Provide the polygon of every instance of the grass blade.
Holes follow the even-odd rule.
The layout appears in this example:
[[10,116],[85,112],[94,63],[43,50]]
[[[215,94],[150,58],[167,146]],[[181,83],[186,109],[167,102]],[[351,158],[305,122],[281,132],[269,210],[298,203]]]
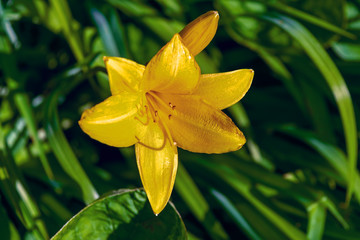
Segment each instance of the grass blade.
[[40,160],[42,164],[46,174],[50,180],[54,180],[54,176],[47,158],[42,144],[38,136],[37,132],[37,128],[34,113],[27,94],[21,91],[22,90],[19,83],[10,76],[15,76],[19,81],[23,77],[18,73],[21,72],[17,68],[16,60],[14,56],[4,57],[0,56],[1,65],[4,66],[6,78],[6,80],[9,90],[14,92],[13,97],[15,103],[26,123],[29,134],[39,155]]
[[253,228],[248,224],[247,219],[242,216],[242,215],[231,202],[227,197],[218,191],[214,189],[209,190],[213,196],[219,203],[230,216],[239,227],[240,228],[244,230],[244,231],[250,239],[259,240],[263,239],[253,230]]
[[340,114],[344,131],[349,164],[349,178],[346,199],[348,203],[354,190],[354,185],[356,178],[356,174],[358,151],[358,147],[357,130],[353,105],[351,97],[347,86],[342,76],[333,61],[315,37],[303,26],[295,20],[279,14],[269,14],[265,15],[262,15],[262,19],[266,20],[275,24],[290,34],[293,38],[298,40],[299,43],[320,71],[327,82],[335,98],[336,103],[339,109]]
[[54,152],[60,164],[68,175],[79,185],[83,192],[83,198],[86,203],[89,203],[93,201],[98,198],[98,194],[82,167],[74,153],[62,130],[59,120],[57,109],[57,103],[59,95],[61,94],[64,88],[70,86],[64,84],[58,87],[48,98],[45,105],[45,118],[44,120],[45,128],[50,145]]
[[326,208],[321,202],[316,202],[309,206],[307,210],[308,210],[309,215],[308,228],[307,236],[309,240],[321,240],[323,235],[326,217]]
[[322,19],[297,9],[289,6],[278,1],[274,2],[270,1],[262,1],[260,2],[264,2],[267,6],[280,12],[285,13],[289,15],[297,18],[312,24],[322,28],[338,34],[353,40],[357,39],[356,35],[346,31],[345,30],[326,21]]
[[[290,135],[304,142],[310,146],[320,154],[339,174],[346,182],[350,181],[351,177],[348,172],[349,166],[348,167],[349,162],[347,161],[344,153],[338,148],[332,145],[322,141],[312,134],[303,130],[296,129],[292,127],[283,127],[278,130]],[[359,202],[360,200],[360,177],[358,172],[356,170],[355,174],[354,191]]]
[[43,221],[40,217],[41,215],[40,211],[29,191],[23,176],[17,167],[14,157],[12,154],[14,145],[9,145],[9,142],[17,143],[19,141],[10,141],[9,136],[15,136],[15,138],[21,138],[23,133],[20,129],[14,129],[8,133],[3,142],[4,148],[2,152],[0,152],[0,168],[3,176],[0,179],[0,188],[9,202],[15,210],[16,214],[26,229],[30,234],[35,236],[39,239],[47,239],[48,237],[47,231]]
[[177,177],[175,184],[175,189],[180,195],[189,207],[194,215],[204,226],[211,234],[214,239],[227,239],[229,238],[219,222],[217,221],[215,217],[210,211],[209,205],[193,181],[191,177],[182,164],[179,162]]
[[79,33],[74,27],[75,26],[67,0],[57,1],[59,0],[50,0],[50,3],[55,10],[57,19],[61,24],[63,33],[69,44],[77,60],[80,61],[84,59],[84,55]]
[[[271,54],[267,49],[253,41],[248,40],[240,35],[230,27],[227,27],[227,33],[231,36],[233,40],[242,45],[259,54],[259,55],[268,66],[273,72],[276,77],[282,81],[302,111],[305,112],[305,107],[304,103],[303,98],[298,90],[298,87],[291,74],[282,61],[277,57]],[[256,69],[255,70],[256,73]]]
[[197,163],[199,163],[203,168],[208,169],[218,176],[246,199],[259,211],[269,220],[290,239],[299,240],[306,239],[306,235],[300,230],[295,227],[289,222],[284,218],[278,214],[272,209],[261,201],[251,193],[251,182],[246,178],[236,172],[232,169],[224,166],[219,166],[218,164],[214,164],[197,159]]
[[[119,23],[119,19],[116,12],[113,8],[110,8],[107,15],[106,15],[98,9],[93,4],[89,4],[90,14],[96,26],[103,44],[106,54],[110,56],[126,57],[126,51],[121,29]],[[108,19],[105,17],[108,16]]]
[[254,139],[249,119],[244,108],[241,103],[237,103],[230,107],[228,110],[234,118],[235,121],[240,127],[246,136],[247,140],[247,146],[252,157],[254,161],[268,169],[273,169],[274,167],[272,163],[267,159],[263,156],[257,144]]

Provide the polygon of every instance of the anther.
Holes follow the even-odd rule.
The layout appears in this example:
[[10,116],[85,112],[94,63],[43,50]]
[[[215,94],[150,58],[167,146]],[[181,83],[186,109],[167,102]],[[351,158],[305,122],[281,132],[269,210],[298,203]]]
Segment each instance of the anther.
[[155,110],[154,114],[155,112],[155,116],[158,116],[158,111]]
[[173,103],[169,102],[169,105],[173,111],[176,106],[174,105],[171,104]]
[[172,115],[170,115],[172,114],[168,115],[169,121],[171,119]]

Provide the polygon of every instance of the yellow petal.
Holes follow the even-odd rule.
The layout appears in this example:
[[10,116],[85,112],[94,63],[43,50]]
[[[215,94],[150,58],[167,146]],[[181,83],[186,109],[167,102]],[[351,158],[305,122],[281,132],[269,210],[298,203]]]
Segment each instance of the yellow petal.
[[155,102],[160,110],[168,116],[162,119],[168,128],[174,140],[180,148],[194,152],[209,153],[222,153],[236,150],[242,147],[246,141],[244,136],[228,116],[221,111],[203,102],[198,96],[186,95],[177,95],[163,94],[157,93],[158,99],[161,99],[162,103],[158,100]]
[[223,109],[228,107],[239,101],[246,93],[250,87],[253,79],[254,73],[253,69],[242,69],[234,71],[224,73],[212,74],[205,74],[201,75],[197,89],[192,94],[199,96],[207,102],[212,106],[219,109]]
[[[142,144],[138,143],[135,146],[137,162],[138,167],[141,179],[148,198],[154,213],[157,215],[164,209],[170,197],[173,187],[176,175],[178,163],[178,156],[176,147],[172,146],[168,140],[164,139],[164,133],[158,125],[157,123],[151,122],[147,127],[145,137],[141,140]],[[144,144],[149,146],[147,148]],[[166,141],[164,145],[164,141]]]
[[145,91],[152,90],[163,92],[181,94],[187,94],[192,92],[197,85],[200,75],[200,69],[192,55],[182,42],[181,37],[177,34],[175,34],[171,41],[164,46],[152,59],[146,67],[144,74],[143,88]]
[[117,147],[126,147],[135,144],[137,141],[136,137],[144,126],[136,119],[138,112],[140,96],[127,93],[123,93],[122,95],[111,96],[104,101],[90,109],[87,110],[83,113],[79,124],[83,131],[89,135],[92,138],[106,144]]
[[139,87],[141,79],[142,79],[145,68],[144,66],[130,60],[124,58],[114,57],[104,57],[104,61],[108,72],[109,78],[110,87],[112,95],[116,95],[120,94],[124,92],[130,92],[134,93],[139,91]]
[[182,38],[184,43],[190,51],[194,56],[201,52],[212,40],[216,32],[218,24],[219,19],[219,15],[217,11],[209,11],[194,20],[190,23],[179,33]]

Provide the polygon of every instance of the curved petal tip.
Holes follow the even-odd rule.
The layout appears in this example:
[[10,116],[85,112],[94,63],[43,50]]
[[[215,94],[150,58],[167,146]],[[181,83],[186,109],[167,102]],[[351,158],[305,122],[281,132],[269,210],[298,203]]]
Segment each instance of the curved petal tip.
[[210,42],[213,38],[216,32],[218,26],[219,16],[218,11],[210,11],[200,16],[187,25],[185,27],[179,34],[183,39],[183,41],[186,46],[194,56],[201,52]]

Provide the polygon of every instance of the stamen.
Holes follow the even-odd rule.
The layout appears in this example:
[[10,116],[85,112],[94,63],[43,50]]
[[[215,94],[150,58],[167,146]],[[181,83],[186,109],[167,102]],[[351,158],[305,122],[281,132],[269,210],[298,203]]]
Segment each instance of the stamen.
[[169,102],[169,106],[170,106],[172,110],[174,110],[176,106],[174,104],[173,106],[171,102]]
[[[142,107],[138,108],[138,114],[140,118],[137,117],[137,115],[134,119],[138,120],[142,125],[147,126],[149,123],[149,110],[147,106],[148,105],[144,105],[144,107]],[[145,116],[146,113],[146,120],[145,124],[144,122],[141,121],[143,120],[139,119]],[[144,110],[145,108],[145,112]]]
[[168,107],[162,99],[155,94],[151,92],[148,92],[149,96],[150,96],[156,100],[157,101],[154,101],[159,103],[166,108],[168,108]]
[[[169,130],[168,128],[161,119],[163,119],[162,112],[160,112],[158,113],[159,117],[159,124],[162,129],[163,127],[164,134],[166,134],[166,135],[169,140],[170,145],[171,145],[175,152],[176,150],[176,146],[174,144],[174,140],[173,140]],[[161,102],[159,103],[164,103],[161,99],[153,94],[149,93],[149,105],[152,107],[153,107],[152,104],[153,104],[150,100],[154,100],[155,97]],[[154,101],[154,104],[158,104],[156,103],[158,102]],[[171,116],[172,115],[168,116],[170,118]]]
[[148,101],[150,110],[149,110],[151,115],[153,119],[153,122],[156,122],[157,112],[154,108],[150,101]]
[[134,137],[136,138],[138,142],[137,143],[147,148],[154,150],[161,150],[165,147],[166,141],[166,139],[164,135],[164,140],[161,146],[159,147],[153,147],[139,141],[141,140],[136,136]]
[[162,123],[161,125],[164,129],[169,140],[170,145],[172,146],[174,151],[176,152],[177,149],[176,148],[175,141],[173,141],[172,137],[168,128],[169,127],[165,126],[167,125]]
[[138,117],[135,117],[134,119],[139,121],[142,125],[147,126],[149,124],[149,120],[147,117],[147,121],[145,123],[141,121]]
[[[145,115],[146,112],[147,114],[148,109],[146,108],[148,108],[146,105],[143,107],[138,108],[138,112],[141,117]],[[144,110],[145,108],[145,112]]]
[[171,119],[172,115],[170,114],[168,115],[169,121]]

